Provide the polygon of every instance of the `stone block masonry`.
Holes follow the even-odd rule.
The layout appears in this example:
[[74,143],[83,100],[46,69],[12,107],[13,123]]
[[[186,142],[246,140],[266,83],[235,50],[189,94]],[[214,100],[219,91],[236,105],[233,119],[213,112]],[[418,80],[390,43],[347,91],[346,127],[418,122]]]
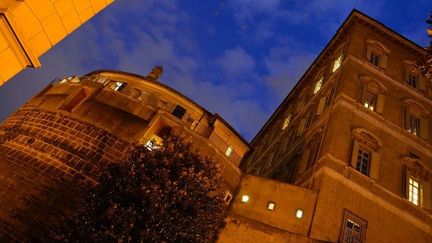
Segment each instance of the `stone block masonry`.
[[[12,217],[14,210],[26,207],[25,200],[30,197],[36,197],[45,190],[54,186],[58,189],[64,181],[72,180],[82,183],[93,183],[96,171],[103,166],[121,160],[125,152],[131,144],[126,141],[95,126],[73,118],[61,112],[56,112],[39,109],[29,106],[24,106],[4,122],[0,127],[0,218],[4,219],[0,224],[0,240],[22,239],[20,234],[16,229],[24,229],[22,219]],[[52,193],[52,197],[61,197],[64,193]],[[58,199],[50,201],[68,201],[68,198]],[[48,214],[51,210],[38,210]],[[42,212],[33,212],[37,215]],[[27,212],[31,216],[32,212]]]

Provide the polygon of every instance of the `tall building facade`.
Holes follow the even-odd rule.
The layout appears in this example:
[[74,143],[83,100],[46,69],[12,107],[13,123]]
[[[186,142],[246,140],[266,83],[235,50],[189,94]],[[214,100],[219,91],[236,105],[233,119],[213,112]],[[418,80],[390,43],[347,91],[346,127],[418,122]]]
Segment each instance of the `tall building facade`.
[[[37,220],[55,212],[61,212],[63,206],[74,199],[64,182],[68,179],[74,179],[81,183],[94,183],[95,171],[106,164],[120,161],[131,144],[137,142],[145,145],[150,149],[157,147],[159,143],[163,142],[162,137],[171,129],[179,129],[194,141],[194,146],[204,155],[214,156],[222,165],[224,182],[226,190],[226,203],[230,202],[240,180],[239,164],[243,156],[249,149],[248,144],[234,129],[217,114],[212,114],[190,99],[157,80],[163,71],[158,66],[146,77],[119,71],[96,71],[82,77],[69,77],[56,80],[44,89],[8,118],[0,127],[0,241],[20,241],[31,220]],[[27,218],[13,217],[16,210],[26,211]],[[28,198],[36,199],[42,205],[29,205],[25,203]]]
[[[430,131],[432,111],[432,83],[417,72],[416,64],[427,55],[424,49],[360,12],[353,11],[328,44],[249,145],[234,129],[217,114],[213,114],[175,90],[157,81],[162,72],[161,68],[156,68],[145,77],[118,71],[97,71],[82,77],[69,77],[56,80],[29,101],[0,125],[0,239],[19,239],[28,222],[13,216],[14,209],[27,207],[24,198],[40,196],[45,189],[63,183],[62,178],[75,178],[84,183],[94,183],[94,171],[104,164],[118,161],[131,143],[139,142],[151,148],[162,142],[161,138],[169,129],[178,128],[192,137],[203,154],[213,155],[223,164],[223,175],[229,212],[225,227],[219,235],[219,242],[432,242],[432,135]],[[52,191],[53,202],[38,210],[40,218],[65,199],[58,193]]]
[[241,232],[237,237],[250,240],[292,242],[432,242],[432,139],[430,130],[432,118],[432,82],[417,73],[416,64],[425,58],[426,50],[362,13],[354,10],[300,80],[251,142],[252,151],[242,163],[242,167],[249,175],[242,181],[231,209],[231,218],[223,236],[226,241],[236,241],[230,235]]
[[0,3],[0,86],[26,67],[32,67],[36,68],[41,66],[39,57],[64,38],[100,11],[113,2],[113,0],[28,0],[24,1],[20,0],[2,0]]

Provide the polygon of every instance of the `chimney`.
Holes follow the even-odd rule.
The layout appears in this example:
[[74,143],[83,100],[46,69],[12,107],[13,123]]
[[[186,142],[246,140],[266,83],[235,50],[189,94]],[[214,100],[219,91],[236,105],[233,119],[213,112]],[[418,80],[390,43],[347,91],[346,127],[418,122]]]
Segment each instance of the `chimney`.
[[147,76],[147,78],[151,79],[155,81],[157,81],[158,78],[162,75],[163,71],[163,67],[161,66],[156,66],[156,68],[155,66]]

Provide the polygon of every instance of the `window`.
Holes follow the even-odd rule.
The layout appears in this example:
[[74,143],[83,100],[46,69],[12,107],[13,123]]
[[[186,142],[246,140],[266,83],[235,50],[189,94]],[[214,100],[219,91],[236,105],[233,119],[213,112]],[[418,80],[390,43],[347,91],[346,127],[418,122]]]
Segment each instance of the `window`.
[[186,109],[179,105],[177,105],[172,112],[173,115],[179,119],[182,119],[183,117],[186,113]]
[[388,55],[390,54],[390,50],[380,42],[373,40],[367,40],[366,48],[367,48],[366,58],[368,62],[372,64],[373,66],[378,67],[383,69],[387,68]]
[[321,89],[323,82],[323,77],[321,77],[315,84],[313,92],[313,94],[315,94]]
[[409,177],[408,190],[408,200],[414,204],[417,205],[419,205],[420,197],[420,181],[412,177]]
[[416,101],[409,99],[407,99],[402,102],[405,106],[404,122],[405,128],[408,132],[425,140],[429,140],[430,136],[429,137],[430,115],[430,111],[421,104]]
[[233,154],[234,150],[234,148],[230,146],[229,145],[225,152],[225,154],[228,158],[229,157]]
[[268,210],[273,211],[275,208],[275,202],[270,201],[269,203],[268,201],[267,208]]
[[358,156],[357,161],[356,170],[367,176],[369,175],[369,168],[371,160],[371,153],[365,149],[364,148],[360,148],[358,151]]
[[376,66],[379,66],[379,57],[380,59],[379,55],[374,52],[371,52],[370,58],[369,59],[370,63],[371,63]]
[[361,99],[361,102],[364,107],[379,114],[384,114],[384,109],[386,94],[388,91],[386,87],[380,82],[374,78],[366,75],[360,77],[360,80],[363,84]]
[[338,70],[339,66],[340,67],[342,63],[342,53],[334,62],[332,70],[333,73]]
[[419,131],[420,123],[419,119],[413,116],[414,115],[409,115],[409,118],[408,131],[415,135],[418,135]]
[[363,174],[363,175],[368,176],[372,179],[377,180],[379,175],[380,161],[380,150],[382,146],[382,142],[375,136],[369,132],[361,128],[355,128],[352,133],[354,138],[354,140],[351,161],[351,166],[356,170]]
[[402,158],[402,162],[404,173],[404,181],[405,185],[403,189],[403,194],[406,199],[411,203],[416,206],[423,208],[427,210],[432,210],[432,173],[428,171],[427,166],[429,161],[422,160],[418,157],[414,156],[411,153],[406,156]]
[[367,221],[345,209],[343,216],[343,218],[340,237],[340,242],[347,243],[361,243],[366,241],[366,239]]
[[291,115],[289,115],[285,118],[282,128],[282,130],[285,130],[288,126],[290,121]]
[[407,85],[419,91],[426,91],[426,87],[427,79],[421,75],[420,71],[419,73],[417,62],[412,60],[406,60],[404,61],[405,65],[405,81]]
[[363,100],[364,107],[372,111],[375,111],[377,103],[377,95],[367,90],[366,90],[364,94],[364,102]]
[[155,140],[149,140],[145,145],[146,148],[151,151],[154,149],[157,149],[158,147]]
[[408,85],[414,88],[417,88],[417,77],[412,74],[408,74],[407,81]]
[[122,82],[116,82],[112,84],[111,87],[114,91],[120,91],[125,88],[127,84]]

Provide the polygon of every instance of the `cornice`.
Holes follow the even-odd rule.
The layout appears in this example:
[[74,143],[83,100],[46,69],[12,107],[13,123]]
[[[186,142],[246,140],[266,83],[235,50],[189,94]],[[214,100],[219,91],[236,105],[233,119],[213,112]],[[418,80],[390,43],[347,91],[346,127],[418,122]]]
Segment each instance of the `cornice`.
[[352,55],[348,55],[350,56],[347,56],[347,61],[351,61],[362,66],[364,68],[373,73],[381,78],[380,80],[384,80],[388,82],[395,87],[396,87],[412,96],[419,100],[420,100],[425,103],[430,107],[432,107],[432,100],[431,100],[420,93],[385,74],[384,71],[382,71],[370,65],[367,61],[363,60],[360,59]]
[[402,142],[414,147],[429,158],[432,158],[432,146],[425,141],[406,131],[397,125],[390,122],[380,115],[367,109],[363,108],[363,106],[347,95],[341,94],[335,99],[334,104],[334,108],[341,106],[347,109],[365,119],[369,121],[371,125],[377,126],[383,131],[391,135]]

